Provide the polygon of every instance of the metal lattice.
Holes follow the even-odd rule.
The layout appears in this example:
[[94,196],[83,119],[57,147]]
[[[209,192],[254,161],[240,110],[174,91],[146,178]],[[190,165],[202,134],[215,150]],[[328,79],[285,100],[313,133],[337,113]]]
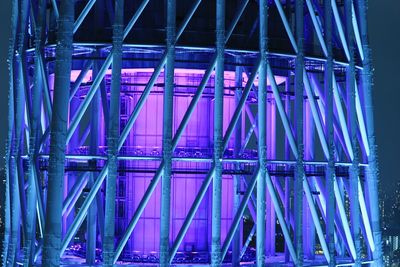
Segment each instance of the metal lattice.
[[54,266],[74,264],[112,266],[116,264],[209,264],[213,266],[241,264],[303,266],[340,266],[368,264],[382,267],[382,257],[377,185],[377,169],[371,89],[371,63],[366,24],[366,1],[299,0],[295,1],[155,0],[132,1],[116,0],[59,1],[55,0],[12,0],[12,34],[9,47],[9,125],[6,167],[5,235],[2,266]]

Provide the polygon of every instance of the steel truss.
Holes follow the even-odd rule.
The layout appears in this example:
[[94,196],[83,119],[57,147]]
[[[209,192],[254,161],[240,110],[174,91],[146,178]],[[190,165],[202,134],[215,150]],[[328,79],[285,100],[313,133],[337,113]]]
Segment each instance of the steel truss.
[[[378,204],[376,150],[373,119],[371,59],[367,36],[365,0],[349,0],[340,6],[335,0],[315,1],[311,0],[285,1],[238,1],[235,14],[226,14],[226,7],[234,4],[223,0],[215,0],[215,48],[190,46],[180,39],[205,0],[194,0],[184,17],[177,20],[178,0],[168,0],[160,13],[165,12],[165,45],[141,44],[125,41],[152,2],[145,0],[136,5],[131,17],[127,19],[124,0],[104,1],[112,20],[112,43],[74,43],[74,37],[100,0],[86,0],[79,14],[74,14],[79,1],[13,0],[12,17],[12,36],[9,47],[9,129],[6,162],[6,229],[2,266],[31,265],[58,266],[75,252],[78,232],[84,231],[86,248],[84,263],[91,265],[100,259],[106,267],[131,259],[124,257],[124,250],[157,187],[161,187],[159,249],[154,261],[163,266],[181,262],[181,245],[205,196],[211,194],[211,230],[205,262],[217,267],[230,260],[235,267],[243,260],[253,260],[259,267],[269,263],[328,266],[369,264],[382,267],[382,256]],[[158,153],[137,152],[127,145],[127,139],[135,135],[134,127],[147,100],[154,94],[162,94],[162,143]],[[128,172],[149,173],[153,176],[122,233],[116,237],[116,199],[118,178]],[[194,172],[182,163],[197,163],[196,175],[201,175],[201,184],[177,233],[171,234],[172,195],[174,175]],[[200,101],[205,98],[212,98],[212,145],[206,149],[181,147],[180,142]],[[227,45],[250,5],[257,5],[258,15],[254,15],[254,29],[258,31],[259,50],[237,49]],[[232,216],[225,238],[221,240],[221,215],[225,204],[222,199],[223,176],[233,180]],[[292,52],[279,52],[268,48],[272,38],[267,32],[274,23],[282,24]],[[178,69],[201,70],[201,80],[193,87],[176,83]],[[148,82],[138,85],[123,84],[128,69],[151,69]],[[191,99],[178,125],[174,129],[174,97],[182,95]],[[121,98],[135,94],[139,96],[127,119],[121,124]],[[313,36],[316,49],[322,51],[321,56],[310,55],[305,46],[306,34]],[[228,121],[224,115],[224,107],[230,98],[234,99],[234,109]],[[245,256],[256,235],[255,258]],[[226,87],[228,71],[233,73],[235,87]],[[153,162],[150,168],[139,168],[131,162]],[[279,15],[279,22],[268,19],[270,10]],[[245,235],[243,229],[244,220],[250,221],[250,231]],[[56,36],[54,44],[48,40],[55,31]],[[275,247],[284,241],[283,249]],[[163,84],[158,83],[163,74]]]

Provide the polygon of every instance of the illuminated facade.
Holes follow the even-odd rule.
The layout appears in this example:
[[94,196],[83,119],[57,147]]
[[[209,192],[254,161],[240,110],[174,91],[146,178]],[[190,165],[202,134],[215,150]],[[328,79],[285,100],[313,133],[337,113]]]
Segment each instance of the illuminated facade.
[[366,1],[305,1],[145,0],[141,1],[107,0],[71,1],[13,0],[12,33],[9,56],[10,67],[9,136],[7,163],[6,233],[3,266],[27,265],[57,266],[61,264],[138,264],[151,263],[166,266],[173,264],[233,264],[330,266],[369,263],[375,266],[382,266],[382,252],[378,202],[376,157],[371,90],[371,67],[366,24]]

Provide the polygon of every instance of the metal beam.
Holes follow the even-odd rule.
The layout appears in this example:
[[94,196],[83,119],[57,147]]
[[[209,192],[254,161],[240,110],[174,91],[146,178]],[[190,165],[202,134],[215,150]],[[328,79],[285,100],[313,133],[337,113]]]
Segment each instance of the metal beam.
[[[163,172],[164,162],[161,163],[155,174],[130,222],[120,242],[117,247],[116,252],[114,259],[114,263],[116,262],[130,236],[138,221]],[[209,79],[216,64],[216,54],[213,58],[211,63],[206,71],[190,104],[180,124],[172,141],[172,150],[175,149],[182,135],[197,104],[201,97],[203,91]],[[230,35],[235,27],[239,19],[235,18],[232,22],[227,33],[225,37],[225,43],[229,40]],[[193,6],[191,12],[189,12],[190,16],[188,15],[185,20],[182,27],[186,25],[197,8],[201,0],[198,0]],[[244,10],[249,0],[243,0],[235,16],[240,17]],[[180,28],[177,33],[183,32]],[[119,142],[121,148],[123,143]],[[173,257],[170,257],[170,263]],[[178,33],[177,36],[179,37]]]
[[75,95],[83,81],[90,69],[92,68],[94,61],[93,59],[89,59],[84,65],[78,76],[74,82],[74,83],[71,89],[69,101],[72,101],[72,99]]
[[[100,173],[87,197],[75,219],[68,231],[63,241],[61,249],[61,254],[64,252],[72,238],[85,218],[87,210],[97,193],[108,172],[108,167],[109,163],[107,162]],[[120,150],[126,139],[131,128],[146,100],[154,83],[166,61],[166,54],[164,54],[162,60],[150,79],[139,100],[125,127],[118,140],[118,151]],[[158,181],[158,180],[154,178],[139,206],[137,212],[140,215],[144,208],[148,200]],[[143,10],[148,1],[149,0],[144,0],[144,1],[124,31],[124,37],[128,29],[132,27],[138,16],[139,10]],[[114,258],[114,263],[115,263],[123,248],[129,237],[125,235],[122,240],[116,250]],[[188,15],[182,23],[181,28],[185,28],[192,17]],[[197,9],[198,5],[201,0],[199,0],[193,5],[192,9]],[[161,172],[158,172],[158,179],[159,179]],[[178,40],[179,36],[176,37],[175,43]],[[127,232],[129,232],[130,226],[128,226]],[[194,11],[189,13],[194,15]],[[179,33],[184,31],[178,30]],[[103,64],[102,70],[105,66]],[[141,216],[137,216],[138,219]],[[109,56],[113,54],[112,52]],[[133,218],[130,224],[131,225]]]
[[[306,2],[307,7],[309,11],[314,28],[317,35],[317,37],[321,46],[321,48],[326,58],[328,55],[328,54],[326,42],[324,42],[324,39],[321,28],[317,19],[313,5],[311,1],[312,0],[305,0]],[[326,14],[326,9],[325,12]]]
[[169,266],[170,229],[171,199],[172,160],[173,114],[174,86],[175,45],[176,23],[176,0],[171,0],[166,2],[167,17],[166,24],[166,43],[167,57],[164,75],[165,85],[163,99],[163,131],[162,144],[163,154],[164,170],[161,183],[161,200],[160,223],[160,266]]
[[349,60],[350,59],[349,50],[348,48],[344,30],[343,26],[339,12],[337,5],[336,0],[331,0],[332,10],[333,8],[333,14],[337,30],[338,30],[339,35],[347,60]]
[[[298,149],[294,140],[294,136],[290,126],[289,121],[285,112],[276,83],[275,78],[273,74],[270,66],[268,65],[267,71],[269,79],[271,83],[271,88],[273,92],[276,104],[283,124],[285,132],[286,133],[291,150],[297,160],[299,154]],[[313,218],[313,223],[317,229],[317,233],[321,244],[325,243],[326,241],[322,233],[322,228],[318,218],[316,208],[314,202],[309,202],[309,207],[311,210],[311,214]],[[302,186],[306,195],[311,193],[308,182],[304,176]],[[325,249],[324,255],[327,257],[330,257]],[[307,199],[312,199],[312,196],[307,196]],[[326,245],[321,246],[326,248]]]
[[87,179],[88,173],[85,172],[79,176],[75,182],[74,186],[72,187],[68,193],[67,197],[64,199],[63,204],[62,215],[64,216],[68,216],[73,208],[81,193],[87,183]]
[[[11,187],[10,164],[10,154],[13,128],[14,112],[14,106],[13,101],[10,101],[8,105],[7,123],[8,127],[7,132],[7,138],[5,152],[5,172],[4,195],[5,193],[4,202],[4,237],[2,241],[3,244],[1,256],[2,258],[1,266],[6,266],[8,257],[8,251],[10,242],[11,234],[11,207],[15,204],[11,202],[11,198],[10,194],[12,189]],[[7,57],[8,77],[8,95],[9,99],[13,99],[13,61],[14,53],[15,39],[17,24],[17,1],[13,0],[11,3],[11,20],[10,18],[11,31]]]
[[104,230],[103,257],[105,266],[113,266],[115,234],[115,209],[116,187],[116,181],[118,174],[117,170],[118,166],[118,161],[117,157],[118,153],[118,144],[120,125],[119,126],[120,108],[120,94],[121,80],[122,58],[123,30],[124,22],[123,23],[124,13],[124,0],[115,0],[115,14],[113,26],[113,44],[112,73],[111,84],[110,103],[108,133],[107,139],[109,148],[108,153],[108,173],[106,181],[105,217]]
[[267,117],[266,119],[267,97],[267,70],[268,60],[267,56],[268,46],[268,36],[267,32],[268,26],[268,4],[266,0],[259,0],[259,46],[261,61],[259,73],[258,98],[257,106],[258,104],[258,156],[260,171],[257,183],[257,187],[256,226],[257,239],[256,240],[256,262],[258,267],[266,266],[265,259],[266,221],[266,178],[267,166],[266,162],[267,158],[266,129]]
[[[69,141],[88,107],[96,92],[99,86],[111,64],[114,51],[112,50],[107,57],[105,61],[100,69],[98,74],[94,80],[84,100],[77,110],[70,124],[67,135],[67,142]],[[131,30],[139,17],[142,13],[144,9],[148,4],[149,0],[143,0],[142,2],[131,19],[128,24],[125,28],[123,34],[124,38],[122,39],[124,40]]]
[[220,266],[222,260],[221,257],[221,219],[222,197],[222,172],[223,168],[222,161],[224,150],[222,146],[223,134],[223,110],[224,88],[224,60],[225,38],[225,0],[216,0],[216,56],[217,56],[215,72],[214,101],[214,132],[213,136],[214,148],[213,161],[214,171],[214,175],[212,191],[212,216],[211,221],[212,227],[211,250],[211,266]]
[[[34,264],[34,245],[36,234],[36,217],[38,217],[38,222],[39,230],[43,236],[44,221],[43,220],[43,209],[37,209],[42,203],[39,189],[37,185],[38,181],[36,165],[40,125],[40,110],[42,90],[42,77],[40,71],[40,64],[39,60],[41,51],[43,44],[43,34],[42,30],[45,11],[45,1],[38,1],[38,11],[37,21],[35,29],[35,61],[34,84],[31,92],[32,96],[31,97],[32,105],[30,117],[29,146],[29,159],[28,161],[26,199],[27,204],[26,217],[27,218],[26,222],[27,232],[25,237],[24,252],[24,265],[26,266]],[[30,101],[26,94],[26,101]],[[35,215],[38,210],[38,216]]]
[[302,267],[304,259],[302,230],[303,226],[303,191],[302,189],[303,183],[308,185],[304,172],[303,160],[304,154],[303,129],[303,103],[304,99],[303,94],[304,90],[303,77],[305,73],[304,68],[304,53],[303,49],[304,35],[304,0],[299,0],[295,2],[295,19],[297,52],[295,63],[295,98],[294,107],[296,124],[295,125],[297,156],[296,158],[297,162],[295,169],[294,190],[294,210],[295,224],[294,237],[297,259],[296,266]]
[[326,168],[326,181],[325,185],[326,191],[326,196],[327,200],[325,206],[326,212],[322,212],[325,214],[326,230],[326,236],[328,248],[329,258],[328,264],[330,267],[334,267],[336,263],[335,250],[335,200],[334,196],[335,162],[334,132],[333,121],[334,115],[333,110],[334,88],[334,83],[336,83],[333,74],[333,63],[332,38],[333,34],[332,30],[333,24],[333,15],[330,0],[324,0],[325,24],[325,42],[327,45],[327,60],[325,64],[324,82],[326,103],[325,118],[325,134],[327,138],[328,154],[328,164]]
[[[215,166],[213,165],[202,184],[200,189],[190,209],[180,230],[178,234],[170,252],[170,263],[173,259],[186,233],[203,198],[206,192],[214,174],[215,170]],[[237,107],[236,108],[233,116],[224,136],[222,150],[224,151],[226,148],[230,138],[244,106],[252,85],[255,79],[259,69],[262,60],[259,59],[253,71],[251,76],[247,82],[247,83]]]
[[352,15],[352,0],[349,0],[345,2],[344,10],[345,8],[345,15],[347,16],[346,25],[347,44],[349,49],[349,64],[346,73],[346,87],[348,107],[348,119],[350,128],[351,142],[353,153],[352,165],[349,169],[350,176],[349,180],[350,188],[349,194],[352,232],[356,252],[354,262],[354,266],[361,266],[361,236],[360,213],[358,188],[359,172],[358,164],[359,160],[359,149],[357,137],[357,117],[356,112],[355,73],[354,36],[353,24],[351,19]]
[[246,191],[242,199],[239,207],[232,220],[232,223],[227,234],[221,250],[221,259],[223,260],[226,254],[233,239],[235,233],[239,225],[252,194],[256,185],[257,180],[259,180],[260,171],[259,173],[260,168],[258,167],[255,171],[251,180],[247,187]]
[[[342,221],[346,235],[349,246],[353,252],[355,251],[354,244],[353,240],[350,233],[350,228],[348,222],[345,218],[346,218],[343,203],[338,197],[340,196],[336,193],[335,194],[336,198],[339,209],[341,216]],[[328,158],[327,151],[326,141],[324,135],[320,135],[320,140],[323,145],[325,148],[324,152],[326,157]],[[306,87],[311,85],[309,85],[308,75],[304,75],[304,84]],[[290,134],[287,130],[289,127],[285,124],[285,120],[283,120],[284,124],[285,131]],[[319,220],[314,219],[314,222],[316,226],[320,225],[318,221]],[[320,123],[320,120],[318,118],[314,118],[315,123]],[[285,28],[289,35],[290,33],[291,35],[291,29],[289,28]],[[298,49],[298,45],[294,44],[292,44],[297,51]],[[335,9],[333,6],[333,14],[335,18]],[[286,19],[286,18],[283,13],[282,15],[282,19]],[[335,179],[334,184],[335,182],[335,187],[337,187],[337,182]],[[336,5],[336,3],[333,3],[334,1],[331,2],[332,5]],[[309,99],[311,100],[314,98],[309,96]],[[313,204],[309,203],[311,208],[312,205],[313,207]],[[292,148],[292,152],[293,150],[293,144],[291,144]],[[303,69],[303,73],[305,73],[305,69]],[[356,254],[352,253],[353,257]],[[276,99],[278,98],[277,97],[274,93]],[[279,109],[280,108],[278,104],[278,111]],[[297,158],[297,156],[295,153],[295,157]],[[321,240],[319,241],[323,240],[325,239],[319,239]],[[297,23],[296,26],[298,27]]]
[[82,23],[92,8],[93,6],[96,2],[96,0],[89,0],[84,8],[79,15],[79,16],[75,22],[74,24],[73,33],[77,33],[76,32],[79,28]]
[[47,200],[46,225],[43,250],[43,266],[58,266],[60,262],[61,225],[62,211],[62,199],[64,171],[64,166],[67,126],[68,115],[69,91],[72,51],[72,35],[74,16],[74,1],[63,1],[61,4],[60,13],[59,28],[57,38],[58,42],[57,49],[56,63],[53,114],[51,123],[50,146],[50,161],[48,179],[48,184],[49,188]]

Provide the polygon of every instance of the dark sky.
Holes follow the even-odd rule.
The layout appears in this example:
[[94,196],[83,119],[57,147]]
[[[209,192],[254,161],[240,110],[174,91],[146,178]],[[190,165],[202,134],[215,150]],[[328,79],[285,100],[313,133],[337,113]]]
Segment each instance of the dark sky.
[[400,181],[400,121],[400,70],[399,66],[400,60],[400,1],[396,0],[369,0],[369,37],[373,55],[374,75],[374,96],[375,118],[375,125],[378,148],[378,153],[382,186],[389,191],[393,189],[396,181]]
[[[380,176],[383,187],[390,191],[395,182],[400,180],[399,168],[400,164],[400,155],[400,138],[397,140],[400,131],[400,81],[400,70],[399,66],[400,58],[400,0],[369,0],[369,21],[370,41],[373,54],[373,64],[375,69],[374,76],[374,84],[375,126],[376,130],[380,168]],[[7,53],[10,12],[10,4],[11,0],[0,0],[0,150],[0,155],[3,159],[4,151],[4,144],[7,128],[6,124],[7,94],[8,87],[6,57]],[[4,164],[1,158],[0,165]]]
[[6,109],[7,111],[8,87],[8,76],[6,60],[7,56],[8,39],[10,24],[10,4],[11,0],[0,0],[0,168],[2,168],[4,164],[4,160],[3,160],[5,148],[5,142],[7,130],[7,116]]

